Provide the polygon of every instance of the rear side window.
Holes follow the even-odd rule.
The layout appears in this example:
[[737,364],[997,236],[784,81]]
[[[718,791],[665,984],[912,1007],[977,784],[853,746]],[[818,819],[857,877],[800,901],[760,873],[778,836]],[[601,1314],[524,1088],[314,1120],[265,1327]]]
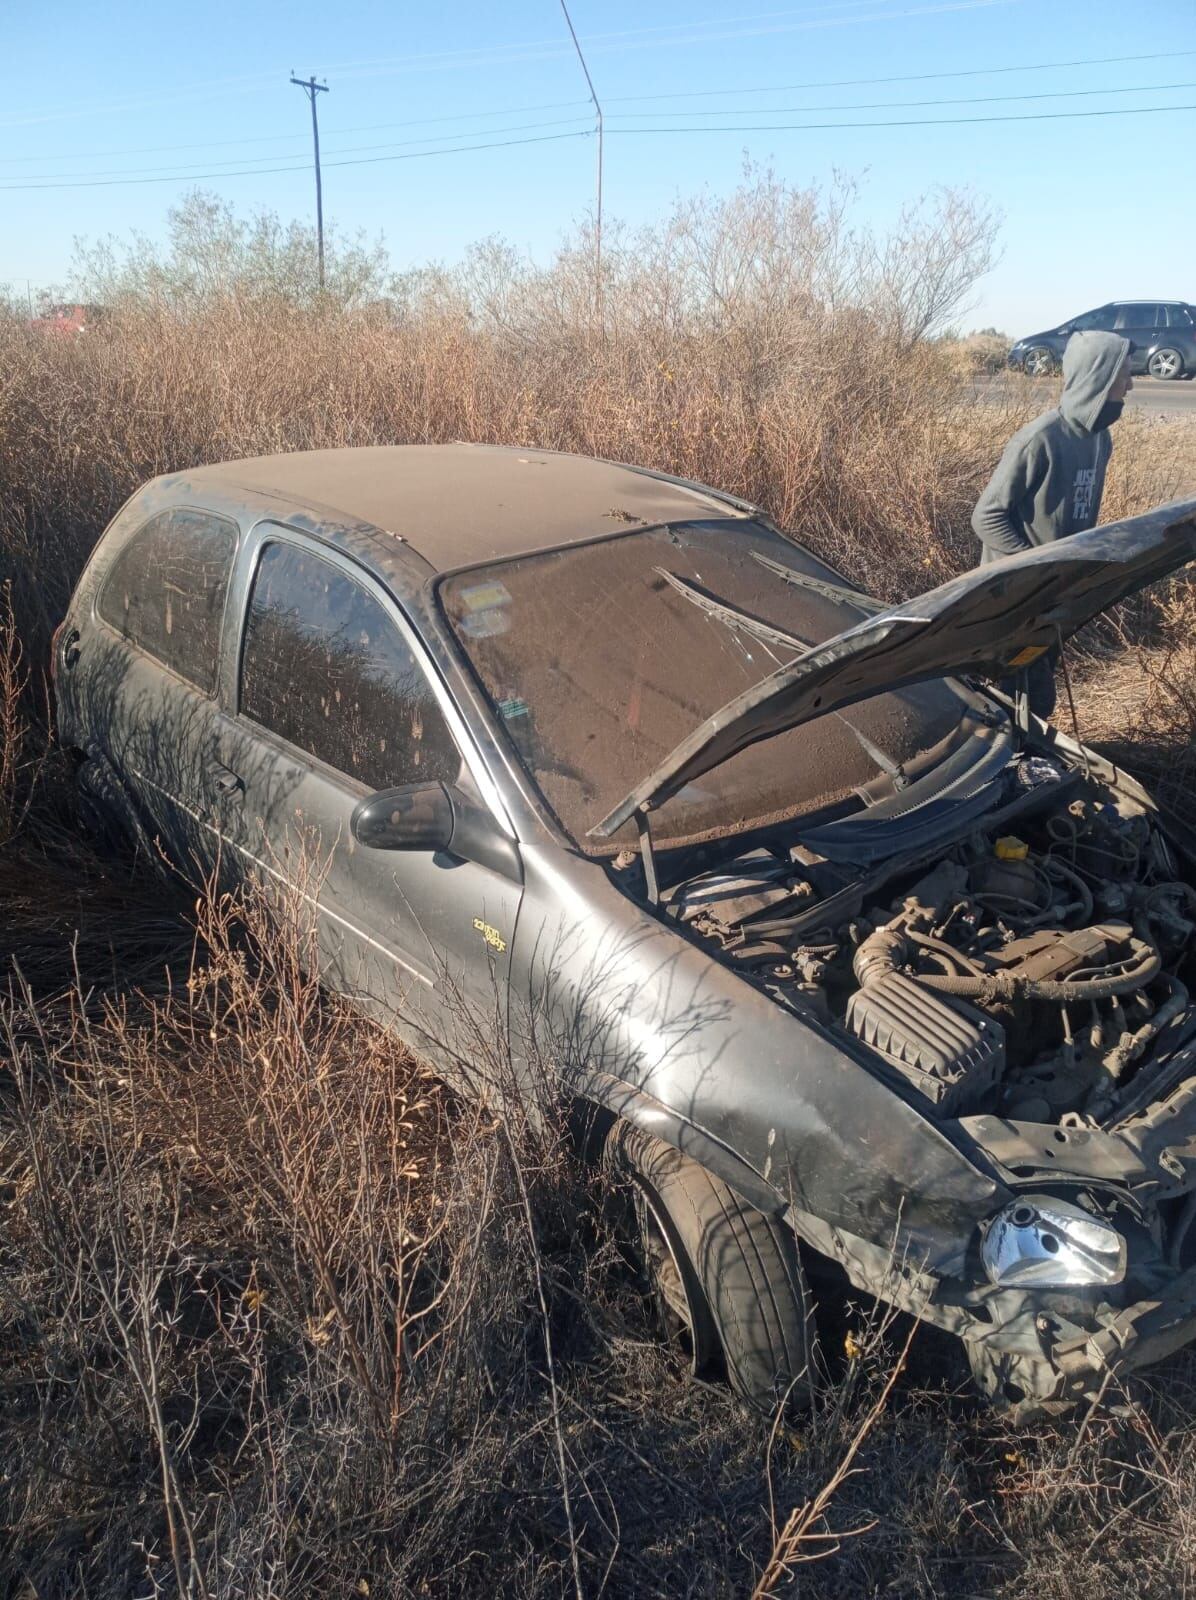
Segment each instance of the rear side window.
[[1117,331],[1134,328],[1151,329],[1163,322],[1161,306],[1151,303],[1122,305],[1118,307],[1115,327]]
[[1193,318],[1189,307],[1182,305],[1171,305],[1167,307],[1168,323],[1171,328],[1189,330],[1193,327]]
[[215,691],[221,623],[231,566],[237,539],[237,526],[229,520],[196,508],[175,508],[156,515],[138,531],[120,553],[101,589],[96,609],[105,622],[208,695]]
[[264,547],[252,590],[243,646],[240,705],[242,713],[345,775],[375,790],[406,782],[457,781],[462,761],[427,678],[398,629],[377,600],[336,566],[291,544],[272,542]]

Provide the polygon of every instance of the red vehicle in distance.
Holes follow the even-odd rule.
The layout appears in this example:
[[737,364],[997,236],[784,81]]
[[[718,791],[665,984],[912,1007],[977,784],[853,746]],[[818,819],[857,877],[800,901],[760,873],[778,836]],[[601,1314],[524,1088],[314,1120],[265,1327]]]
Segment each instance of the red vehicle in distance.
[[30,326],[40,332],[73,336],[83,333],[103,316],[103,309],[95,305],[76,303],[57,303],[46,306],[40,315],[31,319]]

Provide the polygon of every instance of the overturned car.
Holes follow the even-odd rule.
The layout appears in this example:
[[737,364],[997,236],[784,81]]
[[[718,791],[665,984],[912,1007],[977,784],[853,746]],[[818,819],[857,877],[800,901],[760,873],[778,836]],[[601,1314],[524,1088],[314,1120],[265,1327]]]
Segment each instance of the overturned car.
[[[980,569],[899,607],[879,608],[742,501],[634,469],[550,454],[459,446],[320,452],[234,463],[155,480],[129,502],[98,545],[55,641],[60,726],[90,803],[188,868],[235,870],[308,895],[325,979],[480,1093],[492,1092],[476,1048],[481,1024],[505,1032],[502,1060],[530,1097],[546,1061],[635,1198],[642,1246],[666,1319],[699,1369],[722,1364],[737,1390],[759,1405],[812,1382],[809,1263],[829,1257],[857,1287],[959,1335],[984,1393],[1023,1413],[1070,1404],[1196,1335],[1196,856],[1134,780],[979,682],[1006,680],[1105,609],[1196,556],[1196,503],[1180,504]],[[298,881],[296,834],[316,830],[324,863],[318,884]]]

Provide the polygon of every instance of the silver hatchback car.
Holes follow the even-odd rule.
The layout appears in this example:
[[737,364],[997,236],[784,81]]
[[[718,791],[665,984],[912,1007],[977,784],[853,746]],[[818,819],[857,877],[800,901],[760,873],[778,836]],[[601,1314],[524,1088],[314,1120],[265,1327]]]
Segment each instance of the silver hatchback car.
[[881,608],[741,500],[639,469],[543,452],[452,445],[327,451],[242,461],[156,478],[129,500],[98,543],[54,643],[60,728],[89,804],[191,873],[231,872],[307,898],[324,980],[476,1093],[493,1094],[478,1028],[503,1036],[501,1058],[529,1098],[546,1067],[636,1198],[645,1261],[696,1370],[720,1365],[753,1404],[808,1392],[813,1334],[807,1266],[827,1257],[858,1287],[961,1338],[984,1393],[1022,1413],[1065,1405],[1196,1336],[1196,889],[1194,847],[1133,780],[978,680],[1007,680],[1094,615],[1196,555],[1196,502],[1173,506],[977,570],[899,607]]

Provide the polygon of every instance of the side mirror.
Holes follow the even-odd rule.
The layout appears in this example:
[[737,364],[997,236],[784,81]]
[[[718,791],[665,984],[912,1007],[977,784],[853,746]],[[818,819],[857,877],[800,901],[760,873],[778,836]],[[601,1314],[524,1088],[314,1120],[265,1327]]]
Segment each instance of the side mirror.
[[361,844],[372,849],[426,851],[439,851],[450,849],[454,828],[454,812],[448,789],[441,783],[403,785],[378,792],[358,804],[352,813],[351,828],[354,838]]
[[351,816],[351,831],[357,842],[371,849],[445,853],[486,866],[516,882],[522,882],[522,865],[515,842],[498,828],[489,812],[474,803],[456,787],[436,782],[408,784],[380,791],[358,803]]

